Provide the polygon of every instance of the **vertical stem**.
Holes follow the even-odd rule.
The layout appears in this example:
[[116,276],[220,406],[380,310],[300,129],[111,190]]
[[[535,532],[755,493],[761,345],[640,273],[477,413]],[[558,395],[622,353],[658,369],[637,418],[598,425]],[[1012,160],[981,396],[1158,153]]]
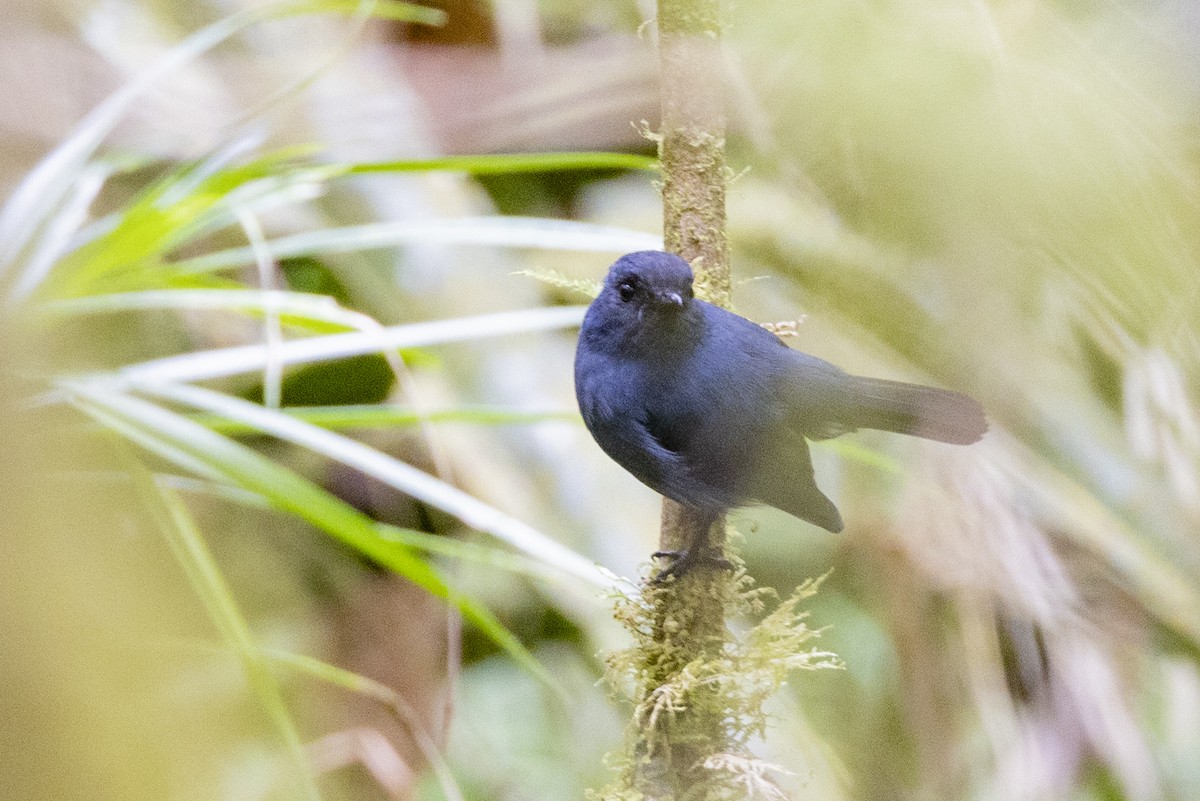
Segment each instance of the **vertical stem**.
[[[720,45],[720,0],[658,0],[658,16],[662,110],[660,156],[663,178],[664,236],[667,249],[689,261],[695,270],[697,294],[712,302],[728,306],[730,286],[725,229],[725,122]],[[643,720],[634,778],[635,787],[647,798],[672,801],[705,797],[706,758],[729,750],[723,708],[711,688],[691,688],[679,709]],[[694,660],[716,657],[726,641],[725,607],[732,593],[726,570],[702,564],[666,586],[647,588],[647,596],[653,605],[654,635],[659,657],[650,669],[640,708],[650,708],[663,685],[679,685],[680,672]],[[723,553],[725,546],[725,517],[715,521],[665,499],[659,545],[663,551],[678,551],[705,536],[713,553]]]
[[661,101],[661,137],[660,155],[663,176],[664,236],[667,249],[689,261],[695,269],[699,293],[710,301],[727,307],[731,296],[725,229],[725,122],[723,80],[720,45],[719,0],[658,0]]

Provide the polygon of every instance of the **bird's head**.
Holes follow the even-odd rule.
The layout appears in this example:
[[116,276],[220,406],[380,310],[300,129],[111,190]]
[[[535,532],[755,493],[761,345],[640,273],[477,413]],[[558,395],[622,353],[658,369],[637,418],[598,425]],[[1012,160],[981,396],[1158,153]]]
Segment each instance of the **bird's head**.
[[600,293],[590,307],[581,329],[581,340],[592,350],[628,355],[636,353],[668,353],[685,341],[695,340],[695,327],[702,307],[693,298],[693,274],[688,264],[677,256],[659,251],[641,251],[624,255],[612,265]]
[[602,291],[610,306],[627,309],[641,320],[648,315],[674,317],[690,308],[693,298],[693,273],[687,262],[675,255],[660,251],[640,251],[624,255],[611,266]]

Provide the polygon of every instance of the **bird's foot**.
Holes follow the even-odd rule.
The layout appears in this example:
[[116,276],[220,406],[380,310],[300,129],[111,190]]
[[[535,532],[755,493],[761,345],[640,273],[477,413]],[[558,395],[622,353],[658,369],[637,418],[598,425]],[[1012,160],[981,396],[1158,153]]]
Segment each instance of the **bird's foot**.
[[733,564],[718,553],[706,548],[689,548],[675,551],[657,551],[652,554],[652,558],[670,560],[669,564],[654,576],[651,583],[656,584],[662,584],[670,577],[680,577],[694,568],[701,565],[712,567],[722,570],[729,570],[733,568]]

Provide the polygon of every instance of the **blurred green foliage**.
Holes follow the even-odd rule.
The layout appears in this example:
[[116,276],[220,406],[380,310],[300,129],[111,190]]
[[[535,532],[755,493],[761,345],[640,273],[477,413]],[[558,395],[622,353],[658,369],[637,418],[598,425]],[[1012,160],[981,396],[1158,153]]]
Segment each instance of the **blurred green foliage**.
[[[130,1],[97,5],[13,4],[11,52],[28,60],[4,82],[20,89],[0,151],[3,317],[0,617],[1,798],[476,798],[577,797],[607,781],[602,755],[617,748],[629,712],[597,688],[604,654],[625,646],[589,560],[631,576],[653,548],[658,499],[604,459],[575,421],[570,375],[572,304],[618,252],[654,245],[658,202],[635,124],[656,110],[625,105],[653,83],[649,9],[632,4],[448,5],[436,40],[367,16],[442,19],[397,3],[292,3],[241,11]],[[1200,447],[1196,181],[1196,16],[1184,3],[935,0],[866,2],[752,0],[727,8],[732,125],[730,219],[738,310],[761,320],[802,318],[790,343],[859,372],[944,383],[979,396],[993,421],[985,443],[963,451],[862,433],[817,448],[817,475],[847,515],[847,533],[832,537],[767,509],[735,515],[749,572],[785,597],[806,578],[834,571],[805,609],[846,670],[801,675],[771,703],[773,726],[754,748],[793,799],[1186,799],[1200,796]],[[555,153],[444,155],[464,128],[507,149]],[[492,20],[486,47],[456,47],[467,21]],[[95,110],[70,134],[60,109]],[[283,410],[235,403],[282,392]],[[235,367],[240,347],[259,348],[255,368]],[[412,582],[448,596],[460,617]],[[602,134],[613,153],[585,153]]]

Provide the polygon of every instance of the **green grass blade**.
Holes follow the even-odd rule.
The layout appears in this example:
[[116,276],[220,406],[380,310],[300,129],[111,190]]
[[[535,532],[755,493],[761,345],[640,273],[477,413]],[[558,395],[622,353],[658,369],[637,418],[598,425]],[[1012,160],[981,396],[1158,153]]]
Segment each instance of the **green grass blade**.
[[162,263],[170,253],[204,232],[238,223],[236,210],[262,206],[266,201],[277,202],[277,194],[288,198],[299,189],[302,198],[312,197],[313,187],[325,179],[328,171],[297,162],[297,148],[278,150],[227,166],[226,162],[257,144],[253,137],[243,137],[201,162],[180,167],[145,190],[107,225],[99,235],[77,248],[56,265],[49,294],[59,297],[85,296],[100,291],[157,288],[177,277],[179,272]]
[[430,554],[442,556],[464,562],[469,562],[544,581],[561,583],[563,579],[561,572],[546,565],[543,561],[496,547],[487,546],[472,542],[385,524],[381,524],[381,535],[415,549]]
[[169,489],[155,484],[147,472],[130,459],[132,473],[143,497],[158,523],[159,527],[212,621],[241,662],[252,691],[284,742],[291,765],[292,778],[303,798],[318,801],[321,797],[298,730],[286,706],[280,686],[259,649],[230,589],[196,525],[181,500]]
[[[159,472],[154,475],[157,482],[178,492],[203,495],[263,511],[273,511],[274,507],[264,496],[251,490],[230,483],[220,476],[211,479],[172,473]],[[154,452],[150,447],[145,448]]]
[[[440,10],[389,0],[350,1],[344,0],[285,0],[281,2],[259,4],[235,13],[191,35],[173,47],[153,65],[139,71],[135,79],[124,85],[86,115],[71,135],[30,172],[0,209],[0,276],[17,268],[19,258],[38,238],[46,240],[50,232],[46,223],[77,183],[77,177],[99,146],[132,107],[166,77],[250,26],[274,18],[314,13],[356,13],[427,24],[442,24],[446,17]],[[36,283],[36,277],[28,267],[21,281],[23,295]]]
[[190,460],[202,462],[229,482],[267,498],[272,506],[305,520],[347,545],[433,594],[454,604],[467,620],[479,628],[528,672],[557,690],[557,685],[545,670],[487,608],[451,588],[433,567],[413,554],[409,548],[381,534],[379,525],[361,512],[282,465],[249,448],[213,432],[179,414],[139,398],[132,397],[96,381],[64,382],[62,386],[73,404],[95,419],[111,418],[141,432],[140,446],[152,440],[163,444],[153,450],[168,459],[172,453],[185,453]]
[[229,486],[224,473],[208,462],[198,458],[186,450],[122,416],[113,414],[105,407],[87,403],[86,412],[96,423],[124,437],[131,442],[201,479],[206,479],[214,486]]
[[16,277],[5,299],[6,305],[12,306],[26,299],[52,270],[55,264],[72,244],[75,235],[87,220],[90,207],[112,173],[112,168],[105,164],[92,164],[80,169],[78,176],[73,185],[73,191],[67,193],[60,209],[49,217],[44,224],[44,235],[35,243],[22,271]]
[[352,14],[361,13],[377,18],[437,26],[444,25],[449,17],[441,9],[393,0],[375,0],[365,3],[361,0],[301,0],[290,5],[294,6],[286,15],[299,15],[325,12],[329,13]]
[[[496,425],[529,424],[545,422],[580,422],[579,412],[562,410],[530,410],[485,406],[471,406],[419,411],[411,408],[391,405],[342,405],[317,407],[283,407],[280,412],[320,427],[334,430],[409,427],[424,423],[462,423],[478,425]],[[199,415],[192,418],[213,430],[228,435],[258,434],[260,429],[238,420],[214,415]]]
[[225,394],[194,386],[167,384],[137,384],[138,391],[176,403],[241,421],[275,437],[312,450],[363,472],[381,482],[457,517],[467,526],[495,537],[563,572],[599,588],[608,588],[611,582],[591,561],[537,530],[441,480],[364,444],[289,416]]
[[[385,222],[306,232],[271,240],[267,244],[274,258],[285,258],[384,249],[413,242],[609,253],[619,254],[638,250],[661,249],[663,244],[660,236],[639,231],[565,220],[511,216],[497,216]],[[237,247],[175,262],[172,267],[185,272],[208,272],[237,268],[252,263],[254,255],[249,247]]]
[[[267,358],[262,381],[263,404],[271,408],[278,408],[282,402],[282,389],[284,366],[277,356],[284,334],[279,311],[271,301],[263,307],[263,332],[262,336]],[[276,271],[275,264],[265,245],[265,235],[257,217],[246,208],[238,208],[236,212],[240,225],[254,252],[259,285],[267,298],[273,300],[276,281]]]
[[[505,549],[464,540],[376,522],[378,536],[387,541],[397,542],[423,553],[481,565],[542,581],[562,583],[563,578],[561,572],[548,567],[542,562]],[[174,490],[211,496],[231,503],[262,510],[269,510],[273,506],[262,495],[230,484],[222,479],[206,480],[169,474],[157,474],[156,480]],[[120,428],[114,427],[120,433],[125,434]]]
[[344,165],[349,174],[362,174],[437,171],[451,171],[479,175],[493,175],[584,170],[618,169],[627,170],[658,170],[658,161],[654,158],[635,154],[604,152],[558,152],[548,153],[473,155],[449,156],[440,158],[378,162],[366,162]]

